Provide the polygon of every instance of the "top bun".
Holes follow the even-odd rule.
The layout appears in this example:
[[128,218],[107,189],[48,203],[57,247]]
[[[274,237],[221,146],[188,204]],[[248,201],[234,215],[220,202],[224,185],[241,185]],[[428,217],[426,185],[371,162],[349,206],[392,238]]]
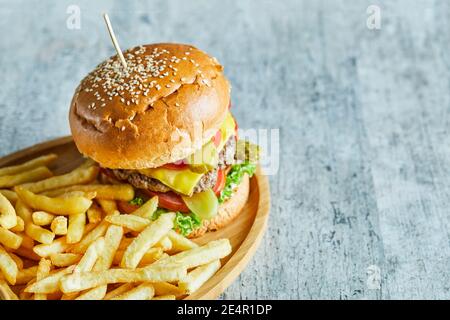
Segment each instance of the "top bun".
[[128,66],[126,72],[117,55],[112,57],[98,66],[82,80],[76,91],[71,103],[69,119],[73,138],[80,152],[108,168],[133,169],[151,168],[178,161],[187,157],[209,140],[220,127],[226,116],[230,100],[230,86],[223,74],[223,68],[215,58],[192,46],[180,44],[163,43],[139,46],[123,52]]

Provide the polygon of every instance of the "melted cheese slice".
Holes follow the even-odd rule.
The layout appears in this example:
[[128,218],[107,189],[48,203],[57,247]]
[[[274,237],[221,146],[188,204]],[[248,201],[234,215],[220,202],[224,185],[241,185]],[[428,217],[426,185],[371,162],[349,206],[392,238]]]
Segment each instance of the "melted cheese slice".
[[[165,168],[153,168],[149,169],[144,169],[138,170],[138,172],[145,175],[158,180],[165,185],[178,192],[185,195],[191,196],[195,187],[198,183],[204,174],[195,172],[188,168],[181,170],[173,170]],[[230,112],[228,112],[227,116],[220,129],[222,136],[221,142],[217,149],[221,150],[230,137],[235,133],[235,122]]]
[[156,168],[152,169],[144,169],[138,170],[140,173],[150,177],[158,180],[165,185],[178,192],[187,195],[192,195],[194,187],[198,184],[199,180],[202,178],[203,174],[193,172],[189,168],[181,170],[174,170],[163,168]]

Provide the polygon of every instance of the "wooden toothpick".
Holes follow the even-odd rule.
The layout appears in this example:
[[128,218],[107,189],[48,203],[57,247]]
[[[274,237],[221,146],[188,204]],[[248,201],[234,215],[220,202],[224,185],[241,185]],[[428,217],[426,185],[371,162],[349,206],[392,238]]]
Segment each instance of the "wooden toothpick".
[[105,12],[103,15],[108,31],[114,46],[116,50],[120,60],[126,71],[128,69],[127,64],[116,38],[110,22],[109,17]]

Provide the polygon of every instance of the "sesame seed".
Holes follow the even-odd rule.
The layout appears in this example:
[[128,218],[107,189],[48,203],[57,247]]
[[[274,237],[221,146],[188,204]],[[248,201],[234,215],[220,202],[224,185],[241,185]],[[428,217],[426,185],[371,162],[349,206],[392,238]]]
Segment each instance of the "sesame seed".
[[[88,106],[92,110],[99,106],[104,108],[106,105],[105,101],[112,101],[114,97],[118,97],[122,103],[127,105],[134,104],[139,104],[139,96],[152,96],[148,89],[155,87],[157,91],[161,90],[162,85],[158,84],[159,80],[172,76],[177,76],[177,71],[176,64],[188,59],[193,49],[189,47],[185,51],[183,57],[178,57],[168,50],[157,47],[147,51],[146,47],[142,46],[137,46],[124,52],[124,54],[128,67],[125,71],[117,56],[115,56],[103,62],[83,80],[80,89],[87,93],[92,92]],[[163,84],[167,88],[171,88],[172,83],[176,84],[178,80],[169,78],[170,84]],[[182,76],[181,82],[188,80]],[[190,59],[193,64],[196,64],[194,60]],[[92,101],[99,101],[97,105]]]

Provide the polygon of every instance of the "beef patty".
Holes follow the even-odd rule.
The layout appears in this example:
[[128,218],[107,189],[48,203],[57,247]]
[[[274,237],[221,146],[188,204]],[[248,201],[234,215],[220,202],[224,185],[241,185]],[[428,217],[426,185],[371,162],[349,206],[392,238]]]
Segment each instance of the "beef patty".
[[[231,136],[223,148],[219,153],[218,167],[204,174],[195,187],[193,192],[196,193],[201,192],[209,188],[214,187],[217,181],[217,172],[218,168],[222,169],[231,164],[232,164],[236,150],[236,140],[234,136]],[[126,181],[135,187],[141,189],[146,189],[157,192],[163,192],[174,191],[158,180],[142,174],[134,170],[115,169],[111,170],[115,177],[120,180]]]

